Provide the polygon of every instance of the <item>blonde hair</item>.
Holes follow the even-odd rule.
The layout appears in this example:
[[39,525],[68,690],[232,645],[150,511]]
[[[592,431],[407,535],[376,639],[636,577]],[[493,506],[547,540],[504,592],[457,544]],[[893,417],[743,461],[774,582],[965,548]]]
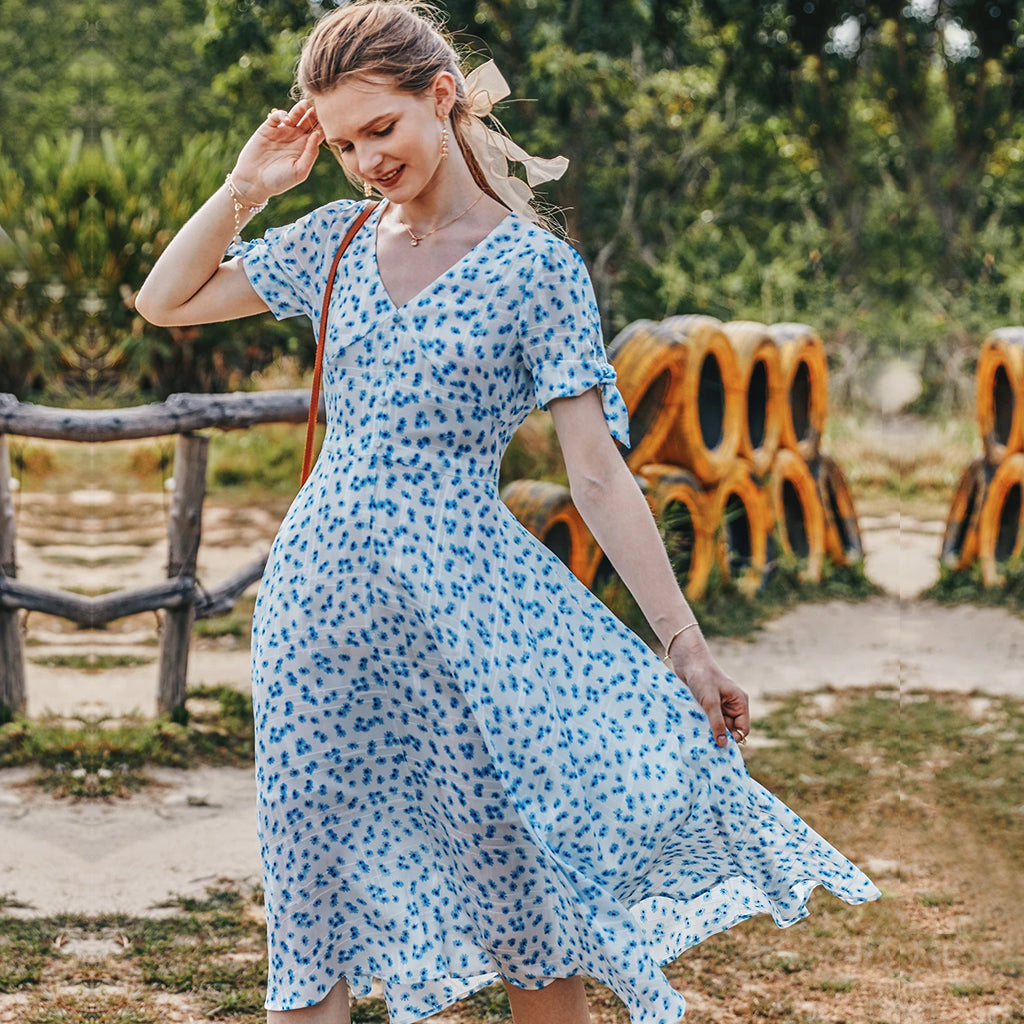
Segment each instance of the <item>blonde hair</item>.
[[343,7],[332,10],[319,20],[304,44],[297,68],[297,86],[303,97],[313,97],[327,92],[348,78],[388,78],[400,90],[416,94],[426,93],[439,73],[450,72],[456,81],[456,98],[450,114],[453,134],[476,184],[488,195],[507,207],[490,184],[468,142],[466,132],[472,113],[466,96],[460,58],[435,9],[419,0],[353,0]]

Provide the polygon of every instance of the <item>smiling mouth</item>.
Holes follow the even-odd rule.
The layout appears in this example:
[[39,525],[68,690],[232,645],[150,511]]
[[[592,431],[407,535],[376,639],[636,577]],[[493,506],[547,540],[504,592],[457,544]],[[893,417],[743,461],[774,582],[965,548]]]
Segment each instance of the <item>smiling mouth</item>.
[[404,168],[405,165],[401,165],[389,173],[378,178],[377,181],[379,184],[386,185],[394,181]]

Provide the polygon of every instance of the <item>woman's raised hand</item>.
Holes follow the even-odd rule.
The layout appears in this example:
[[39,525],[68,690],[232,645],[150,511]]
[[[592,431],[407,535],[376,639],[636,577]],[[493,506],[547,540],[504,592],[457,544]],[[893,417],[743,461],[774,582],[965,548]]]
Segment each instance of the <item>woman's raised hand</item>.
[[232,180],[237,190],[246,202],[256,205],[295,186],[307,178],[317,157],[324,136],[311,101],[303,98],[288,110],[272,110],[246,143],[239,155],[232,173]]

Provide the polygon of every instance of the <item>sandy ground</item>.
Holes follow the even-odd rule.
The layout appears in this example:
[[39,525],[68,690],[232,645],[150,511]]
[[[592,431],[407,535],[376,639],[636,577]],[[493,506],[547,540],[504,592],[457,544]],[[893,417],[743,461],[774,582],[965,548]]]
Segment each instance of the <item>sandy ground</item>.
[[[23,769],[0,771],[0,891],[28,905],[33,913],[121,911],[146,914],[171,894],[200,893],[219,877],[258,883],[258,852],[255,835],[255,790],[251,769],[160,770],[159,785],[127,801],[56,801],[22,784],[30,773]],[[947,608],[914,598],[937,578],[942,523],[893,515],[862,518],[867,574],[886,589],[886,595],[860,603],[833,602],[801,606],[766,625],[751,641],[715,639],[712,647],[724,668],[750,692],[755,717],[771,695],[798,690],[885,684],[907,688],[975,690],[1024,696],[1024,621],[1003,611],[966,606]],[[70,522],[66,546],[40,543],[59,539],[58,508],[42,508],[37,536],[26,524],[18,552],[20,577],[38,584],[95,586],[98,576],[119,587],[150,581],[164,574],[165,505],[160,496],[109,499],[93,494],[102,543],[84,549]],[[87,673],[41,666],[32,660],[46,654],[92,650],[156,656],[155,616],[138,616],[101,631],[74,630],[42,615],[29,616],[28,679],[29,712],[121,714],[134,708],[148,715],[155,711],[156,663]],[[277,523],[263,510],[207,507],[199,569],[200,580],[213,585],[266,549]],[[189,664],[189,683],[225,683],[248,689],[248,651],[243,643],[197,640]],[[129,533],[147,546],[117,543]]]

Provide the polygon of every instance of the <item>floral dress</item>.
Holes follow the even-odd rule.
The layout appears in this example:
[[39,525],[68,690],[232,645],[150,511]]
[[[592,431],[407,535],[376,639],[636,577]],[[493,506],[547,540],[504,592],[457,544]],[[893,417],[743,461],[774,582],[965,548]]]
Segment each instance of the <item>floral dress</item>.
[[[380,978],[393,1024],[416,1022],[501,977],[530,990],[561,976],[589,975],[618,993],[636,1024],[673,1024],[686,1005],[659,968],[694,943],[764,911],[785,926],[803,917],[809,893],[820,883],[851,904],[879,895],[866,876],[749,776],[736,746],[716,747],[705,715],[681,681],[526,529],[499,500],[499,463],[510,438],[533,407],[598,387],[611,435],[628,444],[628,417],[603,347],[597,308],[584,263],[570,245],[512,213],[446,272],[402,306],[391,301],[376,267],[375,238],[382,202],[343,255],[330,307],[323,376],[328,428],[315,468],[291,504],[272,547],[255,606],[252,652],[258,818],[269,942],[268,1009],[285,1010],[315,1004],[343,977],[358,997]],[[327,270],[342,236],[363,204],[340,200],[236,249],[251,283],[277,318],[306,314],[318,326]]]

